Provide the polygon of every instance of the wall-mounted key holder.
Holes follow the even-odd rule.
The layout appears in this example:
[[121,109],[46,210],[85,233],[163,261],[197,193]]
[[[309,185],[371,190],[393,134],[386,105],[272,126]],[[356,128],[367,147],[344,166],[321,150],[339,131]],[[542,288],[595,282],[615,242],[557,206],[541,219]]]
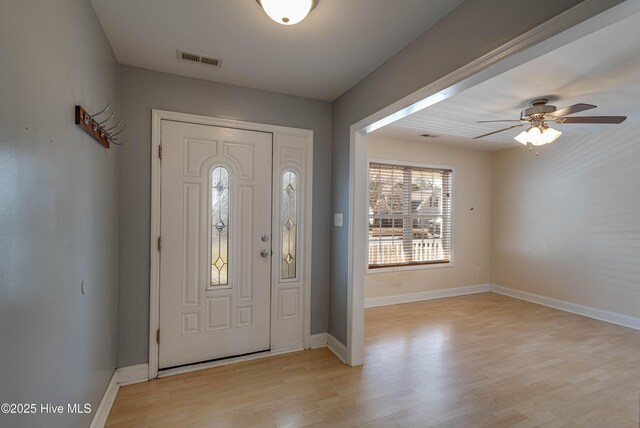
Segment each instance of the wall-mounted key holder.
[[89,114],[82,106],[76,105],[75,110],[75,124],[81,129],[95,140],[106,148],[110,148],[110,144],[121,145],[118,141],[118,135],[122,133],[126,127],[126,123],[121,126],[123,120],[119,120],[113,126],[108,123],[112,122],[116,115],[115,111],[106,116],[111,109],[111,104],[108,104],[104,109],[97,113],[93,114]]

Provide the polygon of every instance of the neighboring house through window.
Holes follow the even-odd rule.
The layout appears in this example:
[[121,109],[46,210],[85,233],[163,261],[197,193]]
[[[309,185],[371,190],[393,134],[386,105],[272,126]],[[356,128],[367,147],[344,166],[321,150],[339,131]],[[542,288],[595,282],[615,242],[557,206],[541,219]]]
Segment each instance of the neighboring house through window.
[[452,246],[452,190],[453,170],[447,168],[423,166],[415,166],[370,162],[369,169],[369,269],[428,264],[445,264],[451,262]]

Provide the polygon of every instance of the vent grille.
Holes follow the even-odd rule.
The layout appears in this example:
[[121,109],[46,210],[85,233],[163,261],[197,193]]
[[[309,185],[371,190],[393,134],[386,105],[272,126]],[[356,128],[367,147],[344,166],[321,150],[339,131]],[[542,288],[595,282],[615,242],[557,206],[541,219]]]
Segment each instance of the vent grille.
[[213,66],[220,68],[223,60],[216,58],[208,57],[200,55],[179,50],[177,50],[177,58],[181,60],[189,61],[194,62],[205,64]]
[[221,65],[221,60],[213,58],[203,57],[201,57],[201,63],[212,65],[218,67]]
[[200,57],[197,55],[192,54],[184,52],[180,52],[180,56],[179,56],[181,59],[196,62],[200,62]]

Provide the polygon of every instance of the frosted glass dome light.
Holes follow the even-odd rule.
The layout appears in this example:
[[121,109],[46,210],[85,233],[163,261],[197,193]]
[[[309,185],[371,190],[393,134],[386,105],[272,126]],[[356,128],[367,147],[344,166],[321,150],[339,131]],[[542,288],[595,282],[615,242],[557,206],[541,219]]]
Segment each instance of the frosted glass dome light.
[[305,19],[317,2],[313,0],[258,0],[259,3],[270,18],[276,22],[283,25],[293,25],[298,23]]

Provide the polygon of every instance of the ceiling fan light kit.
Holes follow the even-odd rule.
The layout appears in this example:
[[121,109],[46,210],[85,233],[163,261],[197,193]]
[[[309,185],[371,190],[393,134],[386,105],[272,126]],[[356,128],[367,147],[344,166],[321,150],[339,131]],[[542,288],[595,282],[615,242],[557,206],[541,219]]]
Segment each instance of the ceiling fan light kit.
[[562,133],[550,127],[544,125],[532,127],[518,134],[514,139],[524,145],[526,145],[530,143],[535,146],[541,146],[555,141]]
[[522,123],[475,137],[477,139],[529,124],[532,125],[527,129],[513,138],[524,145],[542,146],[554,141],[563,133],[548,126],[546,122],[554,122],[557,124],[619,124],[625,120],[627,116],[600,116],[564,117],[575,113],[596,108],[596,105],[584,104],[580,103],[564,108],[558,110],[555,106],[548,105],[548,99],[542,98],[530,101],[530,107],[522,111],[519,120],[508,120],[480,121],[476,123],[503,122],[522,122]]
[[311,10],[315,8],[319,0],[257,0],[268,16],[274,21],[283,25],[294,25],[304,20]]

